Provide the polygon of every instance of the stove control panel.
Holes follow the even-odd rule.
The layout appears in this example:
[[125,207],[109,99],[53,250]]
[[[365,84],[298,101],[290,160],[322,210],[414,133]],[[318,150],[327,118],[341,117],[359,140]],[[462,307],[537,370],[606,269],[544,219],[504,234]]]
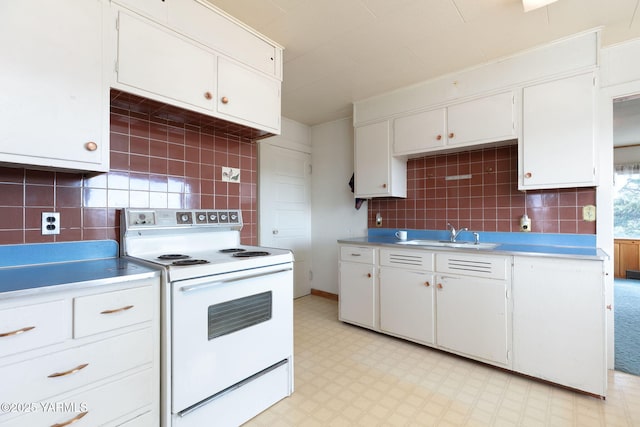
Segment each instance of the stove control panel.
[[127,228],[138,228],[142,229],[162,227],[211,227],[241,229],[242,225],[242,216],[240,210],[206,210],[162,209],[124,209],[124,216]]

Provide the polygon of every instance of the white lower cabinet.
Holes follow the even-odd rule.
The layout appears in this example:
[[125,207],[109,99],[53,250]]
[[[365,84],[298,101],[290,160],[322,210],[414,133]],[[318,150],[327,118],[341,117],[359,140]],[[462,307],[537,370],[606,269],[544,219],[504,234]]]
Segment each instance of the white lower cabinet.
[[508,304],[506,293],[508,283],[503,280],[494,280],[474,277],[456,276],[438,276],[436,283],[437,291],[437,343],[439,347],[464,355],[495,364],[508,365],[509,331]]
[[511,342],[510,337],[511,331],[508,293],[511,283],[511,256],[478,255],[459,253],[437,253],[436,258],[436,269],[439,274],[436,279],[437,307],[437,343],[439,347],[490,363],[508,367],[510,364],[509,353]]
[[529,375],[602,396],[606,395],[607,378],[606,357],[604,281],[603,261],[577,260],[514,256],[513,302],[513,331],[514,370]]
[[370,247],[344,246],[341,250],[341,260],[339,264],[339,320],[378,330],[378,296],[375,260],[377,250]]
[[0,349],[15,348],[20,350],[0,352],[0,375],[3,385],[0,389],[0,401],[24,405],[0,413],[0,426],[30,426],[43,425],[114,426],[129,422],[133,425],[154,427],[159,425],[159,279],[156,277],[117,284],[80,287],[73,290],[61,291],[49,290],[45,293],[0,301]]
[[384,332],[424,344],[433,345],[435,341],[435,299],[434,290],[435,286],[433,272],[427,271],[432,269],[433,254],[428,252],[408,251],[400,251],[381,249],[380,254],[379,292],[380,296],[380,329]]

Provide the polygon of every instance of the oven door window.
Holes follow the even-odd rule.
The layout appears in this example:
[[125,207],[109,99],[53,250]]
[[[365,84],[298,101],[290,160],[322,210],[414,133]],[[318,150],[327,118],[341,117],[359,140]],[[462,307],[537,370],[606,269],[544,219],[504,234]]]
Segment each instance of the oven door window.
[[261,293],[213,305],[208,307],[208,341],[267,321],[272,318],[272,291]]

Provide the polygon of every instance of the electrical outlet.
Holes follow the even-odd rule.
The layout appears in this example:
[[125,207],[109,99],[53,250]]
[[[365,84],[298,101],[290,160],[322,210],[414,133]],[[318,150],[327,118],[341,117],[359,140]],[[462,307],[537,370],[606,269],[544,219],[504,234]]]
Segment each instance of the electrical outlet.
[[60,212],[42,212],[41,231],[41,235],[49,235],[60,234]]

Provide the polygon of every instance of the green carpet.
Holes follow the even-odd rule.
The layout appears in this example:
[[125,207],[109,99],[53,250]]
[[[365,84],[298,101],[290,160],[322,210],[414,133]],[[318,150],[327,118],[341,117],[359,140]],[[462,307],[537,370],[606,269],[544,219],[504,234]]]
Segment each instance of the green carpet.
[[636,375],[640,375],[640,280],[629,280],[615,279],[614,283],[615,323],[615,369],[621,371]]

